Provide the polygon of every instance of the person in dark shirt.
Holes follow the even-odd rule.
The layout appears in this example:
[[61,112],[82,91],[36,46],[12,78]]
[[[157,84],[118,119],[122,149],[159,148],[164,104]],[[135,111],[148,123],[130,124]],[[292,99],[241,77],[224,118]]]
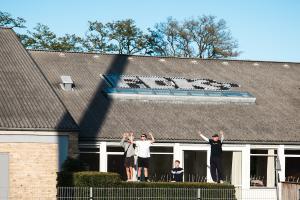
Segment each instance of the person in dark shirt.
[[180,162],[179,160],[175,160],[175,166],[171,171],[171,181],[174,182],[183,182],[183,172],[184,172],[183,168],[180,167]]
[[211,145],[210,167],[210,170],[212,178],[214,182],[223,183],[223,176],[221,160],[222,160],[222,145],[224,138],[224,133],[221,129],[220,134],[221,137],[220,138],[218,134],[214,134],[212,137],[212,139],[209,139],[203,135],[199,130],[199,133],[200,137],[201,137]]

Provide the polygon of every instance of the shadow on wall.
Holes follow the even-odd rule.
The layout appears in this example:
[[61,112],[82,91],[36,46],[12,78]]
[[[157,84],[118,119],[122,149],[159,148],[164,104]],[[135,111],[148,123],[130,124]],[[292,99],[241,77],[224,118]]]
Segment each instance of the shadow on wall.
[[[92,140],[96,139],[101,128],[105,120],[109,110],[112,104],[112,99],[106,97],[102,94],[102,90],[106,87],[105,81],[99,78],[99,82],[97,87],[93,94],[93,96],[87,106],[84,113],[82,113],[81,121],[78,123],[80,132],[79,135],[80,140]],[[124,55],[115,55],[112,61],[105,74],[123,74],[125,70],[128,63],[128,56]],[[66,159],[64,152],[66,147],[64,140],[59,140],[59,156],[60,164],[62,164],[62,161]],[[66,119],[68,118],[69,113],[65,113],[61,121],[57,124],[57,128],[62,127],[61,125],[66,123]]]

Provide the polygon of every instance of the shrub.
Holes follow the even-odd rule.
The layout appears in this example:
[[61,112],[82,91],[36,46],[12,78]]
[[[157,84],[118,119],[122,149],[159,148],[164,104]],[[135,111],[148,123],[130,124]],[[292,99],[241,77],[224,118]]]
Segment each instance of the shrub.
[[115,173],[97,172],[90,171],[87,171],[83,172],[61,172],[57,173],[57,186],[62,187],[69,187],[73,186],[78,187],[106,187],[110,186],[115,185],[115,186],[121,183],[121,177],[119,174]]
[[[79,187],[83,187],[87,189],[91,187],[95,188],[94,192],[95,197],[106,197],[110,199],[120,199],[120,191],[123,198],[136,199],[152,197],[163,200],[168,199],[173,199],[173,197],[185,197],[187,191],[191,196],[198,197],[203,200],[214,199],[220,199],[235,200],[235,189],[233,185],[227,184],[217,184],[201,182],[154,182],[123,182],[119,174],[115,173],[93,172],[76,172],[72,173],[66,172],[58,173],[58,186],[63,187],[68,187],[72,186]],[[131,188],[141,188],[141,190],[138,189],[134,191],[134,195],[130,189]],[[72,195],[76,196],[77,194],[75,189]],[[152,190],[150,188],[156,188]]]
[[115,186],[121,183],[121,177],[119,174],[115,173],[95,172],[75,172],[73,176],[74,182],[74,186],[77,187],[100,187]]

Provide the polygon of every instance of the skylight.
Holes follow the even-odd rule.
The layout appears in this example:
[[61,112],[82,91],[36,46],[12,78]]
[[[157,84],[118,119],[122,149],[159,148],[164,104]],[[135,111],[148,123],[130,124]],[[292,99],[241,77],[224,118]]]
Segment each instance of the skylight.
[[223,82],[205,78],[197,78],[193,79],[178,77],[168,77],[146,76],[120,75],[112,74],[102,76],[106,81],[110,87],[105,88],[104,91],[109,97],[125,100],[161,101],[191,103],[249,103],[255,103],[256,98],[247,92],[237,91],[233,91],[230,89],[241,87],[236,83]]

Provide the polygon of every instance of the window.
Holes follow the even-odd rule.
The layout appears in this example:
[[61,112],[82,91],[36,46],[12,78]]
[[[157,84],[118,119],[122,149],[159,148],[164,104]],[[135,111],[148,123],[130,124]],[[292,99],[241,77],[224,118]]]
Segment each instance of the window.
[[285,150],[285,173],[286,181],[289,182],[300,182],[300,150]]
[[90,172],[91,171],[99,171],[99,163],[100,165],[99,156],[99,148],[88,148],[84,147],[86,148],[79,148],[80,152],[80,157],[79,155],[80,160],[88,164]]
[[207,179],[207,152],[205,151],[184,151],[184,181],[189,182],[205,182]]
[[273,149],[264,150],[260,150],[254,149],[252,151],[251,149],[250,166],[250,174],[251,180],[250,185],[254,187],[275,187],[275,164],[277,151]]

